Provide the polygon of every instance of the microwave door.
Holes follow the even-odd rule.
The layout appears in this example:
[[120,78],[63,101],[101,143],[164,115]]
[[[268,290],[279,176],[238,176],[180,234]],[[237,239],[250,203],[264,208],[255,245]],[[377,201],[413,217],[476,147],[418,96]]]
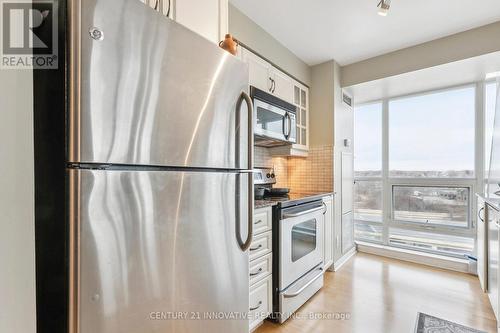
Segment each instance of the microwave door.
[[288,130],[287,119],[287,112],[284,110],[262,101],[254,99],[254,105],[255,121],[254,128],[255,134],[280,140],[286,141],[287,138],[286,134]]

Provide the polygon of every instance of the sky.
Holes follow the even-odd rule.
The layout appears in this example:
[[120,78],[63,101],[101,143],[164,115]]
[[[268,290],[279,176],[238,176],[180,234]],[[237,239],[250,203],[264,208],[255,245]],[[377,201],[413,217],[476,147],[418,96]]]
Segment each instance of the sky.
[[[474,134],[475,112],[475,94],[474,87],[466,87],[458,89],[439,92],[430,94],[396,99],[389,101],[389,170],[422,171],[474,170]],[[381,103],[358,106],[355,111],[355,139],[354,143],[355,157],[355,167],[356,171],[381,170],[382,148],[382,107]]]

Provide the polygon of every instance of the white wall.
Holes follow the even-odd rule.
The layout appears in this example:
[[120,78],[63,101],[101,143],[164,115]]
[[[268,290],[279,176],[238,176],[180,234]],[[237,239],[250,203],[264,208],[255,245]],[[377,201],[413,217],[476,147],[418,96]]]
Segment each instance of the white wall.
[[35,276],[34,198],[33,122],[33,95],[32,72],[28,70],[0,70],[0,250],[0,333],[31,333],[36,331]]

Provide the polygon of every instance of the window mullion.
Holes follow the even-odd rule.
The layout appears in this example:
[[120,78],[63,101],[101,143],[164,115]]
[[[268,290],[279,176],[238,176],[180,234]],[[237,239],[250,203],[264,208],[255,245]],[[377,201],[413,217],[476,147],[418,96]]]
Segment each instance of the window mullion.
[[383,226],[383,230],[382,239],[384,244],[387,245],[389,244],[389,227],[391,219],[391,190],[389,182],[389,108],[389,102],[387,98],[382,101],[382,184],[382,190],[383,196],[382,200],[383,212],[382,216]]

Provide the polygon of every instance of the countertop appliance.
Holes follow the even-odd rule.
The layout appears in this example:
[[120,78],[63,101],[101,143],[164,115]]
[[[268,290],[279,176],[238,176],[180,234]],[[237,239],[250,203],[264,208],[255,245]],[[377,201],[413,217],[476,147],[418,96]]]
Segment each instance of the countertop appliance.
[[[91,0],[71,2],[71,74],[67,173],[69,180],[70,265],[69,326],[72,333],[191,332],[244,332],[248,330],[249,285],[248,248],[252,238],[253,179],[251,170],[253,145],[252,124],[252,103],[248,92],[248,67],[238,59],[191,31],[159,14],[136,0]],[[216,320],[212,316],[219,313],[235,314],[233,319]]]
[[[276,196],[264,196],[263,201],[273,202],[273,272],[279,272],[273,275],[273,314],[271,318],[281,323],[285,321],[323,286],[323,239],[326,208],[322,199],[327,193],[293,193]],[[276,176],[273,168],[256,168],[254,172],[254,179],[255,187],[265,187],[270,190],[276,183]]]
[[296,119],[296,113],[297,111],[295,106],[255,87],[251,87],[250,92],[254,105],[254,123],[255,145],[259,146],[268,147],[281,146],[296,143],[296,134],[297,130]]

